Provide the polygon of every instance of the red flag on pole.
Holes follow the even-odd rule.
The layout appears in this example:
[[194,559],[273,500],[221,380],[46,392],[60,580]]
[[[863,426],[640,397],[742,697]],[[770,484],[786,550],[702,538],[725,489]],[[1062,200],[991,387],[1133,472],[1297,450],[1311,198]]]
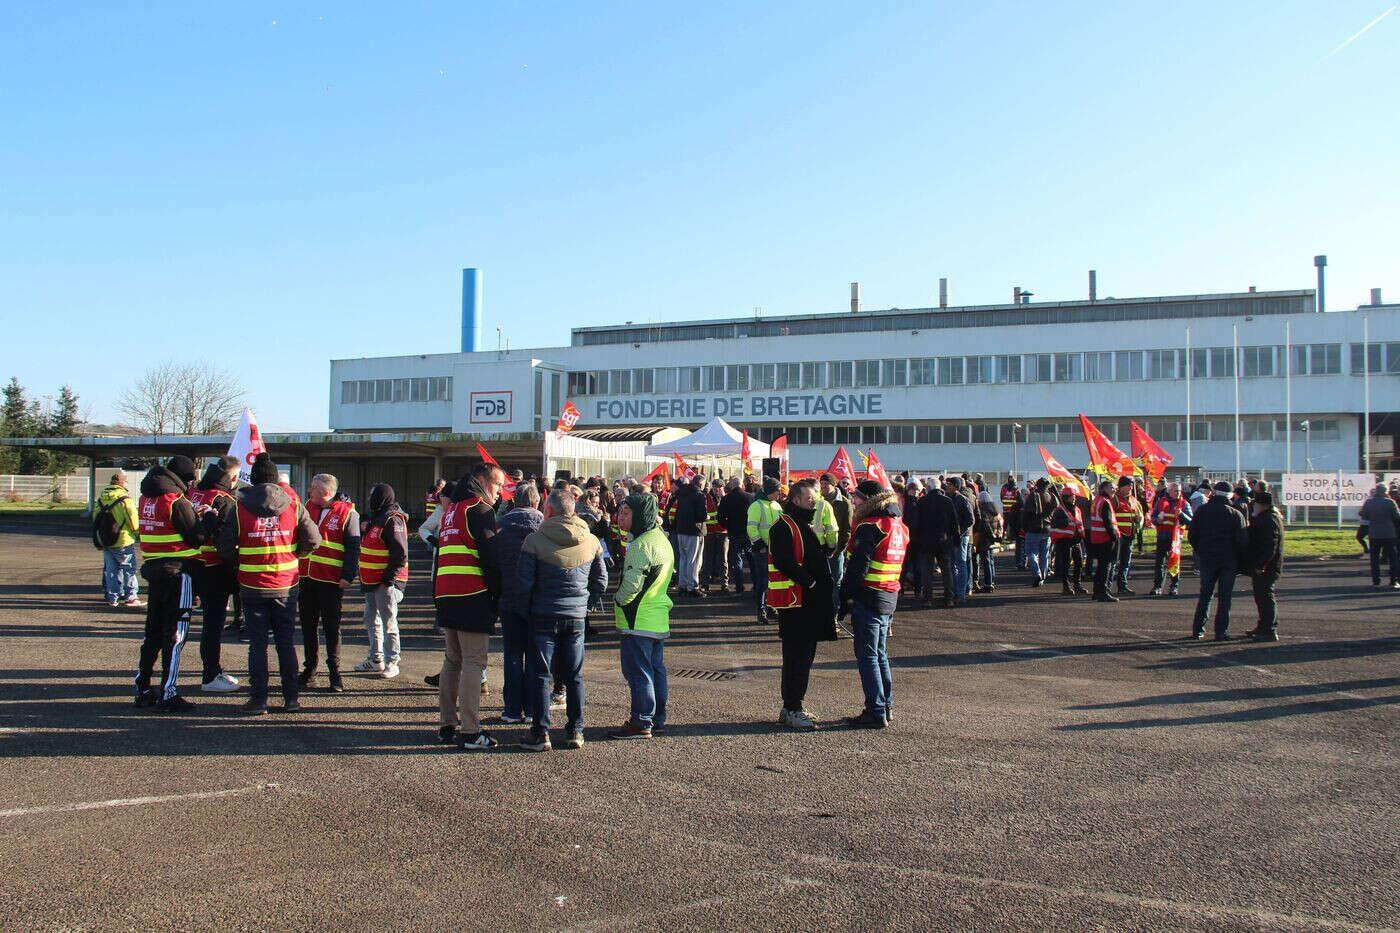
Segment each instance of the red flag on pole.
[[1078,495],[1086,499],[1092,498],[1088,489],[1075,476],[1050,454],[1043,445],[1039,447],[1047,472],[1051,479],[1072,490]]
[[690,482],[697,472],[677,453],[673,455],[676,462],[677,468],[676,479],[679,481]]
[[[504,476],[504,482],[501,495],[506,501],[512,501],[516,491],[516,484],[509,474],[502,469]],[[495,460],[481,443],[477,441],[476,448],[478,453],[483,462],[500,467],[499,463]]]
[[747,430],[744,430],[742,437],[741,456],[744,470],[746,475],[754,473],[751,451],[750,440]]
[[572,430],[582,414],[571,401],[566,401],[556,428],[556,438],[561,438]]
[[788,439],[786,434],[782,434],[770,444],[770,457],[779,459],[781,466],[782,481],[787,483],[789,476],[789,460]]
[[661,478],[663,482],[663,490],[669,490],[671,483],[671,479],[669,471],[669,463],[663,461],[650,471],[647,475],[642,478],[641,484],[649,489],[651,481],[655,478]]
[[871,449],[864,457],[868,478],[877,482],[886,489],[892,489],[892,484],[882,463]]
[[838,451],[827,470],[839,480],[844,477],[853,484],[857,481],[853,464],[844,446],[838,448]]
[[1130,435],[1132,456],[1140,462],[1143,470],[1154,483],[1160,480],[1173,458],[1134,421],[1130,421]]
[[239,459],[240,479],[246,482],[250,479],[251,466],[257,454],[268,451],[261,437],[255,416],[250,409],[245,408],[238,428],[234,434],[227,455]]
[[1140,472],[1130,457],[1118,448],[1084,415],[1080,413],[1079,417],[1089,455],[1089,469],[1099,475],[1116,476],[1134,476]]

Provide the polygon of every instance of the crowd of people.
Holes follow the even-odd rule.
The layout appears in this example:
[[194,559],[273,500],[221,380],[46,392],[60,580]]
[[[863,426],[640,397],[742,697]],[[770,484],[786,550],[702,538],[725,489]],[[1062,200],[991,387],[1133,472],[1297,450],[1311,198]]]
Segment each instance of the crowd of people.
[[[668,686],[664,652],[673,604],[751,591],[755,625],[776,624],[782,655],[780,723],[794,730],[813,731],[819,723],[804,701],[819,643],[850,637],[865,703],[850,725],[884,729],[894,717],[888,634],[900,597],[927,608],[959,606],[998,587],[996,552],[1009,549],[1031,588],[1058,580],[1061,594],[1114,602],[1127,595],[1134,552],[1142,558],[1149,529],[1154,540],[1152,596],[1178,595],[1182,539],[1188,540],[1201,585],[1189,637],[1201,639],[1213,603],[1215,639],[1228,641],[1232,593],[1239,574],[1250,577],[1260,618],[1251,638],[1277,641],[1275,585],[1282,568],[1283,520],[1263,482],[1147,486],[1129,477],[1099,483],[1091,496],[1044,478],[989,490],[981,475],[897,476],[889,486],[826,474],[785,484],[773,477],[619,480],[541,481],[483,462],[455,482],[437,481],[427,493],[419,536],[430,550],[433,615],[444,642],[441,672],[426,679],[439,691],[439,741],[474,751],[498,744],[481,723],[489,640],[500,626],[503,724],[526,726],[523,749],[549,750],[555,711],[563,710],[563,743],[582,747],[585,710],[584,646],[611,584],[621,672],[630,688],[630,715],[609,738],[649,738],[667,729]],[[195,708],[178,690],[180,658],[195,605],[201,610],[202,691],[230,693],[241,686],[220,664],[230,602],[246,627],[250,715],[269,711],[268,648],[275,649],[283,711],[299,709],[301,692],[318,685],[323,663],[328,692],[343,692],[341,623],[344,598],[357,585],[362,599],[367,654],[352,670],[391,679],[400,675],[399,609],[409,580],[409,516],[388,484],[373,485],[363,515],[329,473],[313,476],[303,503],[263,453],[242,484],[237,459],[216,459],[198,480],[192,460],[180,455],[147,472],[133,504],[119,472],[103,496],[104,587],[112,605],[134,604],[134,545],[139,545],[149,592],[134,703],[177,714]],[[1373,550],[1395,555],[1400,513],[1384,489],[1365,509]]]

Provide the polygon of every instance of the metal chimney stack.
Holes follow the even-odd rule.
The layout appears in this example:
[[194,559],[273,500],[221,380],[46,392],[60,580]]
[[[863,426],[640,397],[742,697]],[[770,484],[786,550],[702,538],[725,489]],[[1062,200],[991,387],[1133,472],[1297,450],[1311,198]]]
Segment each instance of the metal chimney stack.
[[1370,297],[1371,305],[1378,306],[1382,304],[1382,292],[1381,288],[1372,288],[1370,291]]
[[946,277],[939,278],[939,309],[945,309],[948,307],[948,281]]
[[1018,305],[1022,303],[1021,298],[1021,287],[1017,286],[1013,288],[1013,304]]
[[1088,273],[1089,302],[1094,303],[1097,299],[1097,279],[1096,270],[1091,269]]
[[480,271],[474,268],[463,268],[462,275],[461,344],[461,353],[477,352],[480,348],[481,322],[483,283]]
[[1325,312],[1325,268],[1327,264],[1327,259],[1326,255],[1318,255],[1314,257],[1314,264],[1317,270],[1316,311],[1319,313]]
[[851,282],[850,309],[852,313],[859,313],[861,310],[860,284],[856,282]]

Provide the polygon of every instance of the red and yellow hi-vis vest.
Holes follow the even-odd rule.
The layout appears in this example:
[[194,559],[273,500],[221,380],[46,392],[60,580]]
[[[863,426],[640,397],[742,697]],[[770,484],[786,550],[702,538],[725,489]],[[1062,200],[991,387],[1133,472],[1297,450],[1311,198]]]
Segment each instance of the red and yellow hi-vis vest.
[[[384,582],[384,574],[388,561],[388,549],[383,537],[383,526],[370,524],[362,527],[362,533],[359,566],[361,583],[366,586],[376,586]],[[408,565],[407,561],[396,572],[392,582],[407,582],[409,574]],[[442,542],[442,535],[439,531],[439,541]],[[447,518],[445,514],[444,524]]]
[[705,527],[706,534],[720,534],[725,530],[718,524],[717,511],[720,500],[712,495],[706,495],[707,520]]
[[[772,552],[770,547],[767,565],[768,577],[767,605],[776,610],[802,607],[803,602],[803,588],[780,571],[774,564]],[[794,542],[794,560],[800,566],[804,559],[804,547],[800,528],[794,520],[786,514],[781,514],[778,519],[788,525]]]
[[200,553],[198,548],[190,547],[174,527],[171,518],[171,510],[174,502],[184,496],[178,491],[155,497],[141,496],[139,500],[138,532],[141,552],[148,559],[193,559]]
[[240,502],[237,506],[238,538],[238,555],[237,576],[240,586],[252,589],[279,590],[289,589],[298,583],[299,574],[294,542],[298,511],[295,503],[276,516],[256,516]]
[[1119,496],[1115,496],[1114,502],[1116,523],[1121,536],[1131,536],[1134,532],[1134,528],[1137,517],[1140,513],[1140,508],[1135,497],[1130,494],[1126,500]]
[[1095,496],[1091,505],[1090,528],[1090,544],[1100,544],[1108,542],[1113,536],[1103,522],[1103,509],[1105,505],[1112,509],[1112,503],[1108,498],[1100,494]]
[[[196,487],[187,491],[187,497],[196,510],[203,505],[215,506],[217,498],[221,496],[233,497],[223,489],[206,490]],[[198,558],[206,566],[217,566],[222,564],[222,559],[218,556],[215,546],[211,543],[206,543],[199,548]]]
[[909,541],[909,531],[901,519],[891,516],[867,516],[853,526],[850,540],[847,546],[848,556],[854,546],[856,529],[863,525],[873,524],[882,532],[882,538],[877,546],[862,580],[862,586],[872,589],[898,593],[900,587],[900,576]]
[[481,502],[478,496],[444,506],[444,512],[438,532],[437,562],[434,569],[433,582],[434,598],[465,597],[478,595],[487,592],[478,544],[473,537],[468,526],[467,515],[470,509]]
[[1172,500],[1164,496],[1161,500],[1153,520],[1157,531],[1161,533],[1172,533],[1180,521],[1180,513],[1187,503],[1184,498]]
[[1071,540],[1082,535],[1084,526],[1082,515],[1077,506],[1066,506],[1062,504],[1057,507],[1057,511],[1063,511],[1068,519],[1067,526],[1063,528],[1054,527],[1052,517],[1052,524],[1048,531],[1051,541],[1066,540]]
[[338,583],[341,578],[344,562],[344,540],[345,526],[354,505],[347,500],[335,500],[325,507],[309,504],[306,508],[311,518],[317,522],[321,537],[321,543],[309,556],[301,560],[299,569],[301,576],[322,582]]

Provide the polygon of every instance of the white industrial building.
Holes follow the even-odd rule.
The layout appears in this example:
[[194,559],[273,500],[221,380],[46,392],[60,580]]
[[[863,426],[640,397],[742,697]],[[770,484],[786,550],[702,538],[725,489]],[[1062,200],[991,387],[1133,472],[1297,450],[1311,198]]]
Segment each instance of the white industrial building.
[[664,427],[695,428],[717,415],[765,442],[786,432],[794,470],[825,467],[837,445],[874,449],[890,470],[952,468],[992,473],[1039,468],[1040,443],[1073,469],[1084,465],[1085,450],[1076,416],[1083,411],[1127,450],[1129,419],[1135,419],[1184,466],[1219,472],[1325,471],[1363,469],[1362,412],[1370,411],[1370,467],[1377,471],[1393,469],[1400,397],[1400,305],[1374,303],[1347,311],[1318,313],[1313,290],[1259,292],[1245,293],[864,311],[854,293],[851,312],[575,328],[568,346],[340,360],[332,361],[329,421],[334,432],[427,432],[540,438],[543,460],[553,468],[551,432],[566,399],[583,412],[576,431],[598,437],[629,427],[638,438]]

